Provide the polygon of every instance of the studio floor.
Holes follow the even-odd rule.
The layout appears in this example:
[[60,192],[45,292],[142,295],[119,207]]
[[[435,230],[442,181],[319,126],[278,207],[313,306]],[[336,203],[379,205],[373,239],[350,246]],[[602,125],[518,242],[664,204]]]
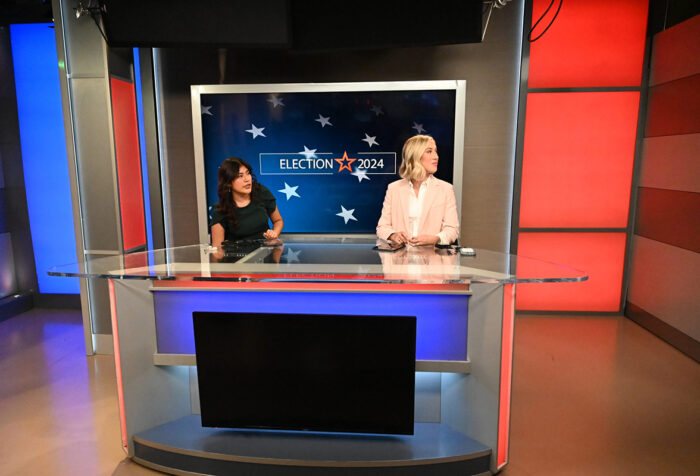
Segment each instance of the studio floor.
[[[698,475],[700,466],[700,365],[625,318],[613,316],[526,316],[516,318],[510,463],[501,476],[559,475]],[[80,312],[35,309],[0,323],[0,475],[150,475],[159,474],[129,461],[121,450],[113,357],[101,355],[85,357]]]

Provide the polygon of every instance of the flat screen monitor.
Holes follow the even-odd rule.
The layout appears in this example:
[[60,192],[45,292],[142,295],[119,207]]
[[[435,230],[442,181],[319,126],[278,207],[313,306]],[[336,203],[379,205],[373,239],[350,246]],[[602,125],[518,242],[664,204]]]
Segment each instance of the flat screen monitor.
[[202,312],[193,312],[193,318],[202,426],[211,427],[411,435],[414,428],[415,360],[416,316],[369,316]]
[[219,199],[217,193],[217,175],[219,166],[225,158],[233,156],[246,159],[260,183],[269,189],[284,220],[284,233],[375,234],[388,184],[399,179],[402,146],[409,137],[419,133],[428,134],[435,138],[440,159],[436,177],[454,184],[457,203],[461,203],[462,160],[464,147],[464,118],[466,107],[466,82],[462,80],[443,81],[220,85],[200,85],[191,87],[200,242],[208,242],[208,220],[211,208]]

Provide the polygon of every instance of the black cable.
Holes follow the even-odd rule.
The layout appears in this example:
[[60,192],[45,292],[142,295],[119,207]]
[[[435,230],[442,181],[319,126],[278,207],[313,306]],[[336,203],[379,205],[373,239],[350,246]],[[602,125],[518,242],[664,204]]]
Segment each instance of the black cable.
[[549,6],[529,31],[528,36],[528,41],[531,42],[537,41],[539,39],[545,34],[552,25],[556,19],[559,13],[563,3],[563,0],[560,0],[558,7],[554,15],[547,26],[543,31],[543,32],[533,39],[532,34],[534,30],[537,26],[544,18],[554,4],[556,0],[552,0]]
[[109,43],[105,34],[100,25],[100,24],[96,14],[95,16],[91,11],[90,14],[96,25],[102,36],[107,44],[109,44]]

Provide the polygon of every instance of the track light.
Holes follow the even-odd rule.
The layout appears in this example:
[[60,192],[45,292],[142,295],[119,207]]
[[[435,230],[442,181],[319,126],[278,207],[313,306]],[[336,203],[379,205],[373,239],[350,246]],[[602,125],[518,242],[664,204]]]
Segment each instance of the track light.
[[97,16],[99,16],[106,11],[106,7],[98,1],[93,5],[93,0],[89,0],[85,6],[82,1],[78,3],[77,7],[74,8],[76,20],[86,15],[89,14],[94,18]]
[[486,32],[491,16],[492,12],[494,8],[501,9],[505,7],[511,0],[483,0],[482,19],[482,41],[484,40]]
[[79,2],[78,6],[74,9],[75,11],[75,15],[76,19],[78,19],[89,11],[83,6],[82,2]]
[[106,36],[101,26],[102,15],[106,12],[106,6],[101,4],[100,0],[97,0],[93,6],[93,0],[88,0],[86,7],[81,0],[74,9],[76,20],[89,14],[89,15],[93,20],[105,41],[107,42]]

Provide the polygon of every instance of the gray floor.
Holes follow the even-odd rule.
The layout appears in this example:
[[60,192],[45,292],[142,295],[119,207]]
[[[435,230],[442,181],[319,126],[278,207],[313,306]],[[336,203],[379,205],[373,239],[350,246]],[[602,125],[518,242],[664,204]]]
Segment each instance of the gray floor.
[[[700,475],[700,365],[623,317],[519,316],[516,322],[515,356],[510,464],[501,474],[507,476],[556,475]],[[34,310],[0,323],[0,475],[136,475],[159,474],[125,460],[120,443],[113,359],[109,356],[85,357],[80,316],[76,311]]]

